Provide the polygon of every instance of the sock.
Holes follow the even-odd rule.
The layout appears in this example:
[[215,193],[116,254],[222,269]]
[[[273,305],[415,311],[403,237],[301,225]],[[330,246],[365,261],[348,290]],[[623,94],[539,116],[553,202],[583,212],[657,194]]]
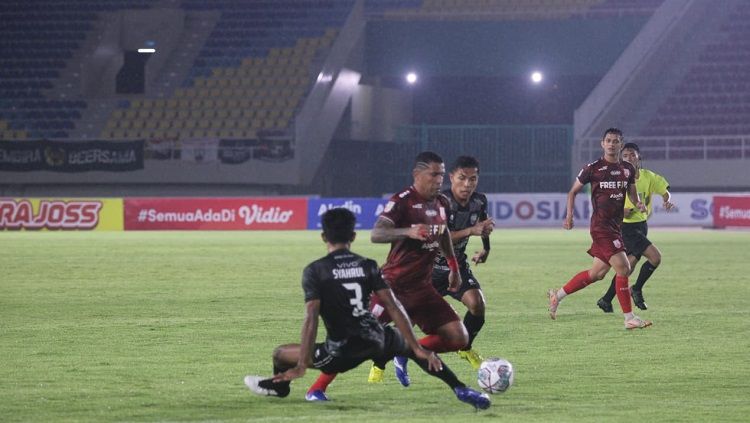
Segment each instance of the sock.
[[436,377],[445,382],[449,386],[453,389],[460,387],[465,387],[466,385],[462,383],[447,365],[443,362],[442,370],[438,371],[433,371],[429,370],[428,362],[424,360],[417,359],[413,352],[411,352],[409,357],[419,365],[424,371],[432,376]]
[[377,367],[382,370],[384,370],[388,361],[391,361],[388,359],[384,359],[380,358],[382,359],[373,359],[373,364]]
[[321,373],[313,384],[308,390],[309,393],[316,390],[320,390],[325,392],[329,384],[336,378],[337,374],[335,373],[331,374]]
[[615,290],[616,280],[615,282],[616,277],[613,277],[613,278],[609,287],[609,288],[603,296],[602,298],[607,302],[611,303],[615,296]]
[[460,344],[446,340],[437,335],[428,335],[418,340],[419,344],[425,348],[433,351],[437,353],[447,352],[451,352],[456,351],[464,347],[462,344]]
[[484,315],[476,316],[467,311],[464,318],[463,323],[466,328],[469,335],[469,340],[467,345],[462,349],[467,350],[471,350],[473,341],[474,340],[485,323],[485,319]]
[[276,392],[278,396],[282,398],[288,396],[290,392],[290,381],[282,382],[274,382],[270,379],[265,379],[259,382],[258,386],[262,388],[272,390]]
[[619,302],[623,313],[630,313],[632,310],[632,305],[630,292],[628,286],[628,276],[615,275],[616,294]]
[[577,274],[566,284],[562,288],[566,295],[568,295],[586,287],[587,286],[592,283],[588,269]]
[[636,283],[633,287],[634,290],[640,291],[643,287],[646,282],[651,276],[657,267],[652,264],[647,260],[641,267]]

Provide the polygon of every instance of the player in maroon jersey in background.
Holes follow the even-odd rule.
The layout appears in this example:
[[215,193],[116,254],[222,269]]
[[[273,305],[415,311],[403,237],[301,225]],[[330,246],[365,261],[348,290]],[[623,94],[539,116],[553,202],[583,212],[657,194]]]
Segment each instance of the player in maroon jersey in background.
[[[445,166],[441,157],[433,152],[422,152],[416,158],[413,170],[413,185],[399,193],[392,196],[377,221],[371,234],[371,240],[376,243],[391,243],[391,249],[386,262],[381,270],[384,280],[404,307],[409,317],[427,335],[418,341],[424,347],[436,352],[458,351],[468,344],[468,334],[458,314],[437,291],[432,284],[433,263],[440,249],[450,269],[448,290],[456,292],[461,284],[458,262],[456,258],[447,224],[447,211],[450,207],[449,200],[439,192],[445,175]],[[313,401],[323,398],[326,387],[335,378],[335,374],[321,374],[308,391],[307,399]],[[465,389],[454,389],[459,400],[474,404],[489,402],[488,396]],[[406,360],[396,358],[394,362],[397,377],[402,385],[407,386],[411,383],[405,365]],[[377,298],[372,298],[371,309],[381,322],[392,321]],[[373,371],[382,371],[386,363],[380,362],[373,365]]]
[[605,155],[598,160],[585,166],[579,173],[567,197],[567,213],[562,227],[568,230],[573,228],[573,210],[575,197],[587,182],[591,184],[591,201],[593,210],[591,219],[590,230],[592,245],[588,252],[594,258],[592,267],[579,273],[560,289],[550,289],[548,293],[550,318],[555,319],[559,302],[568,295],[604,278],[611,267],[615,269],[616,294],[625,318],[625,329],[643,328],[652,325],[650,321],[643,320],[632,313],[632,305],[628,282],[630,271],[630,264],[627,258],[621,232],[624,210],[625,195],[628,195],[632,203],[641,211],[647,210],[638,195],[635,183],[636,171],[632,164],[620,160],[620,152],[622,145],[622,132],[616,128],[610,128],[605,131],[601,144]]

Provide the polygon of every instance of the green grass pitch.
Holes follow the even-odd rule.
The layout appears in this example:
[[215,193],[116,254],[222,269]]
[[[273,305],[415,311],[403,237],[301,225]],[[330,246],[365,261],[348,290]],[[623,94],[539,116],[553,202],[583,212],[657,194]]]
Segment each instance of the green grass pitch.
[[[96,421],[210,421],[214,422],[359,421],[557,421],[598,422],[747,421],[750,413],[750,232],[652,230],[651,238],[663,253],[664,261],[644,290],[650,310],[638,314],[655,322],[652,328],[633,332],[624,331],[620,313],[605,315],[594,304],[609,282],[602,281],[564,300],[554,322],[547,315],[546,289],[560,286],[590,263],[586,230],[495,230],[489,263],[473,268],[488,298],[487,322],[474,345],[483,355],[507,357],[516,367],[515,385],[505,394],[493,396],[493,407],[481,413],[457,401],[445,385],[412,366],[412,387],[401,388],[389,367],[385,384],[366,384],[369,364],[340,376],[329,389],[331,403],[305,403],[304,392],[317,374],[313,370],[292,385],[292,394],[286,399],[253,397],[241,382],[245,374],[271,374],[270,351],[278,344],[298,342],[303,313],[300,273],[310,261],[325,254],[318,232],[133,232],[120,233],[0,232],[0,421]],[[371,244],[365,231],[352,250],[384,262],[388,246]],[[476,373],[453,353],[442,356],[464,382],[476,387]],[[450,300],[463,317],[464,307]]]

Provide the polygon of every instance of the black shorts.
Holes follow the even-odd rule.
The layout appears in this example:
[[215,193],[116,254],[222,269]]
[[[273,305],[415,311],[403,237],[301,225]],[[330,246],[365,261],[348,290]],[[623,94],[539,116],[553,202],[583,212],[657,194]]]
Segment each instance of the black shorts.
[[642,222],[630,223],[623,223],[622,228],[622,235],[626,251],[628,255],[636,257],[636,259],[640,259],[643,253],[652,243],[647,237],[648,227],[646,220]]
[[[408,355],[408,347],[401,334],[391,326],[385,326],[384,331],[384,340],[382,344],[371,340],[366,340],[359,338],[349,338],[344,343],[333,349],[330,342],[316,343],[313,352],[313,367],[327,374],[341,373],[353,369],[368,360],[381,358],[387,361],[398,355]],[[335,349],[335,355],[330,351]]]
[[471,289],[481,289],[480,285],[468,266],[460,266],[460,272],[462,283],[458,291],[454,292],[448,291],[449,281],[448,282],[449,270],[447,267],[439,267],[437,266],[433,268],[432,283],[436,290],[443,296],[449,295],[460,302],[465,292]]

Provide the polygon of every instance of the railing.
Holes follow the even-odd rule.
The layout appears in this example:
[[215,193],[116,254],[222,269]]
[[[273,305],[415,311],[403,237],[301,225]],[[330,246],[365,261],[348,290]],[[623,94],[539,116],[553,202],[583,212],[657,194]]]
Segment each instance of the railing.
[[446,167],[450,167],[452,161],[460,155],[470,155],[479,159],[481,166],[481,190],[493,192],[552,192],[568,189],[570,182],[570,154],[572,142],[572,127],[563,125],[513,126],[502,125],[423,125],[399,127],[396,135],[397,145],[394,151],[394,177],[403,184],[411,181],[411,166],[417,153],[426,150],[434,151],[441,155],[446,162]]
[[[635,137],[626,139],[626,142],[635,142],[639,147],[641,154],[649,160],[750,160],[750,135],[746,136],[680,136],[658,137]],[[580,161],[585,162],[590,162],[602,156],[601,139],[580,139]]]

